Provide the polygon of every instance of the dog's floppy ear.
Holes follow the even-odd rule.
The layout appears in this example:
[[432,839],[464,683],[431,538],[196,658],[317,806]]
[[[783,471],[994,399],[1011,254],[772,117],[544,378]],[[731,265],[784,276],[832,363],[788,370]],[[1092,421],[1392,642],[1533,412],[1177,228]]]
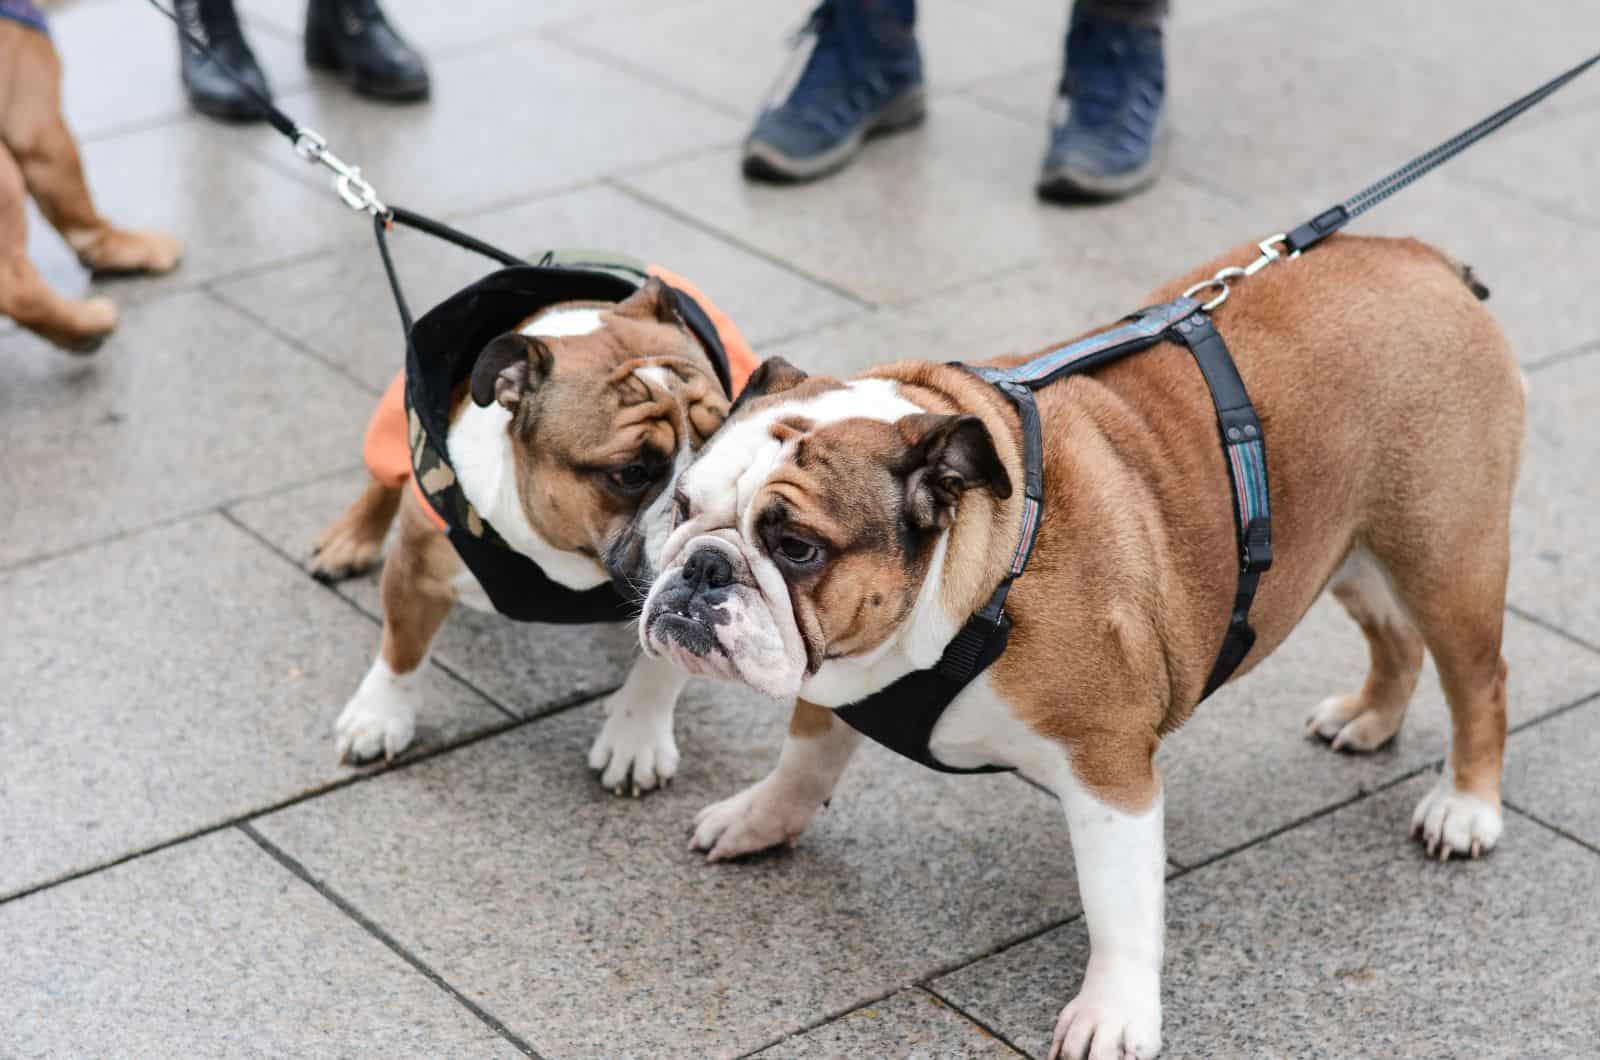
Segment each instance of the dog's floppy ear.
[[808,379],[808,375],[780,356],[772,356],[765,360],[752,372],[728,413],[730,417],[748,401],[789,390]]
[[641,320],[654,320],[679,326],[685,326],[676,291],[662,282],[657,276],[650,276],[638,290],[615,306],[612,311],[619,315]]
[[1012,493],[1012,482],[996,451],[991,434],[978,416],[924,413],[902,417],[896,424],[909,449],[899,470],[905,477],[905,511],[911,524],[923,530],[943,529],[949,526],[961,494],[970,489],[986,486],[999,499],[1007,499]]
[[543,341],[514,331],[495,337],[479,355],[472,373],[470,387],[471,397],[478,406],[485,407],[495,402],[515,412],[524,399],[547,378],[553,365],[553,354]]

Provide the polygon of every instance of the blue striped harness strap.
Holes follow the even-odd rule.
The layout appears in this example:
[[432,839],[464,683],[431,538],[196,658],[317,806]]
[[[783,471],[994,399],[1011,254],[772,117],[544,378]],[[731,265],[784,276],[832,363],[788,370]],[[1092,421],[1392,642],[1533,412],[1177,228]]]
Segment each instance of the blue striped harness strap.
[[1013,368],[968,367],[974,374],[998,388],[1016,407],[1023,431],[1025,480],[1021,539],[1006,574],[983,607],[969,618],[933,668],[911,672],[869,697],[837,709],[835,714],[860,732],[892,750],[939,771],[965,773],[1000,771],[997,766],[957,769],[935,759],[928,744],[941,715],[963,689],[1004,652],[1012,624],[1004,606],[1013,581],[1024,572],[1035,544],[1043,510],[1043,444],[1035,391],[1069,375],[1078,374],[1171,340],[1188,347],[1206,382],[1214,402],[1234,501],[1233,511],[1240,558],[1240,570],[1230,620],[1201,698],[1206,698],[1231,676],[1256,641],[1248,616],[1261,576],[1273,562],[1264,439],[1261,424],[1226,344],[1197,299],[1185,297],[1135,313],[1118,326],[1053,350]]

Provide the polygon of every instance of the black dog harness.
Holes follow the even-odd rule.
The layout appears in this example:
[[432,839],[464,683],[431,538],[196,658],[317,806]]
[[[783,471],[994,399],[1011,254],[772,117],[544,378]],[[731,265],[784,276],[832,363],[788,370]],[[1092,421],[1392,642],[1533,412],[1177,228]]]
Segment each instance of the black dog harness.
[[[407,429],[413,473],[418,487],[445,524],[450,541],[497,611],[514,620],[562,624],[632,620],[637,608],[609,583],[577,591],[552,580],[530,557],[512,548],[472,505],[461,488],[446,447],[453,393],[469,378],[479,354],[489,342],[549,306],[569,300],[621,301],[636,292],[648,277],[644,265],[625,258],[589,256],[558,262],[553,252],[533,266],[496,251],[492,256],[509,264],[448,298],[411,325],[397,286],[395,292],[407,321],[406,389]],[[681,288],[673,288],[677,306],[687,326],[708,354],[724,393],[732,396],[729,361],[721,336],[703,307]]]
[[[1223,641],[1200,699],[1206,698],[1230,677],[1256,640],[1248,614],[1261,577],[1273,562],[1264,433],[1232,358],[1208,314],[1228,297],[1230,280],[1245,278],[1274,262],[1309,250],[1363,213],[1533,107],[1599,63],[1600,53],[1579,63],[1338,204],[1284,234],[1273,236],[1259,244],[1262,256],[1248,266],[1225,268],[1175,301],[1138,312],[1116,328],[1051,351],[1026,364],[1009,369],[969,368],[1002,391],[1018,410],[1024,434],[1025,489],[1023,534],[1010,568],[985,605],[964,624],[933,668],[912,672],[866,698],[834,711],[855,729],[899,754],[946,773],[1000,772],[1004,767],[951,768],[935,759],[928,745],[945,708],[1005,650],[1012,622],[1003,607],[1012,582],[1025,569],[1042,517],[1042,437],[1033,391],[1056,380],[1141,351],[1165,340],[1187,346],[1207,383],[1215,405],[1233,495],[1240,568],[1233,607]],[[1190,297],[1208,286],[1221,292],[1204,304]]]
[[1139,311],[1117,327],[1048,352],[1024,364],[1010,368],[964,367],[1000,390],[1016,408],[1022,425],[1025,481],[1021,538],[1006,574],[983,607],[967,620],[933,668],[909,673],[869,697],[837,709],[835,713],[858,731],[896,752],[940,771],[962,773],[1000,771],[1002,767],[955,768],[935,759],[929,746],[932,733],[946,709],[1006,648],[1012,623],[1003,606],[1014,580],[1024,572],[1034,546],[1043,513],[1043,448],[1041,422],[1033,392],[1054,382],[1140,352],[1168,340],[1187,346],[1207,383],[1214,402],[1233,495],[1240,570],[1230,621],[1201,698],[1207,697],[1231,676],[1256,640],[1248,615],[1261,576],[1272,563],[1265,443],[1261,425],[1229,351],[1201,302],[1187,295],[1168,303]]

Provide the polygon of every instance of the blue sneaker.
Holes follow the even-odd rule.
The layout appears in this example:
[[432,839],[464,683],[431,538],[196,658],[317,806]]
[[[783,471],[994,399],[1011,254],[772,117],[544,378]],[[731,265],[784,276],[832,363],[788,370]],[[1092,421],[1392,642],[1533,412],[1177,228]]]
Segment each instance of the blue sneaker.
[[1064,71],[1048,148],[1036,190],[1042,198],[1061,201],[1117,198],[1142,189],[1153,183],[1165,161],[1167,138],[1164,117],[1165,63],[1161,28],[1157,25],[1139,25],[1075,12],[1066,42]]
[[[791,88],[763,110],[745,144],[743,170],[749,177],[796,181],[814,179],[838,169],[851,160],[869,136],[907,127],[920,121],[925,111],[920,54],[913,33],[909,4],[897,5],[908,14],[903,15],[883,0],[822,0],[799,35],[802,42],[808,37],[812,48]],[[789,69],[799,63],[803,43]]]

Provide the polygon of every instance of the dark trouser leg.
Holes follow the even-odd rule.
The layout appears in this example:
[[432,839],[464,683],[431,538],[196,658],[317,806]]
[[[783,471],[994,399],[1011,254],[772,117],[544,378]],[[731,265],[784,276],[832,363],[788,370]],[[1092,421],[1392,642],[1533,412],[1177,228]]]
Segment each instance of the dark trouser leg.
[[1168,15],[1170,6],[1169,0],[1077,0],[1073,10],[1076,14],[1096,16],[1146,26],[1160,25]]

